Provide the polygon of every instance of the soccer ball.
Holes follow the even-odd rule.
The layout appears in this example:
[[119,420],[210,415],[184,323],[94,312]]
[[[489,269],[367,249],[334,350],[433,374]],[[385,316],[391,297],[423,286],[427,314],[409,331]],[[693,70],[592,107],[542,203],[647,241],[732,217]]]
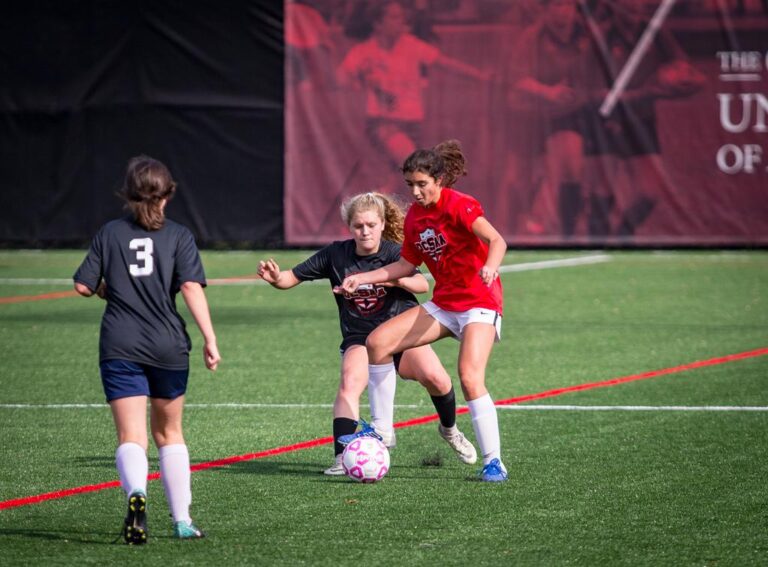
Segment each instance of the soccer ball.
[[342,457],[342,464],[345,474],[350,478],[356,481],[366,483],[373,483],[384,477],[389,470],[390,460],[388,449],[380,440],[370,437],[361,437],[354,440],[345,447]]

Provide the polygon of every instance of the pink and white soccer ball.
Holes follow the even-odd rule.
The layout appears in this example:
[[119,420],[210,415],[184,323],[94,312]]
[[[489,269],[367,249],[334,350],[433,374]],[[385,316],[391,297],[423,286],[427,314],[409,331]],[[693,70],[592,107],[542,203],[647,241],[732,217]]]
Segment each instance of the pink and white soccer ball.
[[387,448],[380,440],[370,437],[361,437],[354,440],[345,447],[342,457],[342,463],[345,474],[350,478],[358,482],[369,483],[377,482],[387,474],[390,464],[390,456]]

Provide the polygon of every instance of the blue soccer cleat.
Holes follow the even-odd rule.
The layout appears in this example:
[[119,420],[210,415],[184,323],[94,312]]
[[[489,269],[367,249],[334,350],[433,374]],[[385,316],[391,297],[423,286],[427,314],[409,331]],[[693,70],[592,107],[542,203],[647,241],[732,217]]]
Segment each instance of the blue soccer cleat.
[[173,537],[177,539],[199,539],[205,537],[204,532],[195,526],[192,522],[179,521],[174,523],[174,532]]
[[480,473],[481,479],[484,482],[503,482],[507,480],[508,476],[501,462],[498,458],[494,458],[487,464],[483,467]]
[[342,445],[346,446],[354,440],[363,437],[371,437],[383,441],[382,436],[376,432],[374,428],[364,420],[360,418],[359,422],[361,426],[361,430],[351,434],[340,436],[337,441]]

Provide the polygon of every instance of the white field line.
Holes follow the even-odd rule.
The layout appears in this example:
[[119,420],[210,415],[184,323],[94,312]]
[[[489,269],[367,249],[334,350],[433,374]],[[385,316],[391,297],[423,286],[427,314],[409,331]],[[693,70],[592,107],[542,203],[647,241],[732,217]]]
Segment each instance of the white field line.
[[[612,258],[606,254],[593,254],[595,255],[579,256],[572,258],[549,260],[500,266],[499,273],[517,272],[564,267],[568,267],[608,262]],[[72,279],[56,278],[0,278],[0,285],[72,285]],[[267,285],[261,278],[214,278],[208,280],[208,284],[213,285]],[[328,283],[323,280],[314,280],[306,283]],[[431,274],[425,273],[426,278],[431,278]]]
[[[325,409],[332,408],[333,404],[265,403],[186,403],[184,408],[201,409],[315,409]],[[107,409],[110,407],[106,403],[56,404],[32,404],[19,403],[15,404],[0,404],[0,409]],[[422,405],[396,405],[395,408],[408,409],[423,409],[428,406]]]
[[546,269],[552,268],[569,267],[603,263],[611,260],[611,256],[604,254],[593,254],[595,255],[579,256],[572,258],[549,260],[507,265],[501,266],[498,271],[501,273],[507,273]]
[[[618,406],[541,405],[503,405],[497,406],[497,410],[555,411],[657,411],[680,412],[768,412],[768,406]],[[312,404],[226,403],[189,403],[184,406],[190,409],[320,409],[332,408],[332,404]],[[0,404],[0,409],[108,409],[107,404],[23,404]],[[426,405],[410,404],[408,405],[396,405],[395,409],[427,409]]]

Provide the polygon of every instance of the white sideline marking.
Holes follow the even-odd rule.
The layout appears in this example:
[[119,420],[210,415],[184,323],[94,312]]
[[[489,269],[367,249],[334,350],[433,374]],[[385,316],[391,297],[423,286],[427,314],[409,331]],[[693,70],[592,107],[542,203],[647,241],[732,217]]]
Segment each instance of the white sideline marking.
[[[274,404],[264,403],[186,403],[184,408],[211,409],[320,409],[332,408],[334,404],[282,404],[278,403]],[[0,409],[108,409],[109,407],[107,403],[95,404],[25,404],[22,403],[18,404],[0,404]],[[395,408],[420,409],[425,408],[428,406],[416,405],[396,405]]]
[[[590,406],[568,405],[503,405],[497,406],[497,410],[564,411],[687,411],[738,412],[768,412],[768,406]],[[239,403],[186,403],[185,408],[208,409],[323,409],[332,408],[332,404],[299,404]],[[0,409],[108,409],[108,404],[0,404]],[[427,405],[410,404],[408,405],[396,405],[395,409],[426,409]]]
[[601,263],[611,260],[611,256],[604,254],[593,254],[595,255],[581,256],[572,258],[548,260],[507,265],[501,266],[498,271],[501,273],[518,272],[553,268],[577,266]]
[[0,278],[0,284],[7,285],[73,285],[73,279],[51,278]]
[[720,412],[731,411],[754,412],[764,412],[768,411],[768,406],[588,406],[566,405],[506,405],[502,406],[497,406],[497,410],[552,410],[575,411],[716,411]]
[[[596,254],[585,256],[580,256],[572,258],[560,259],[505,265],[499,268],[499,273],[517,272],[544,269],[585,265],[600,263],[609,261],[611,257],[605,254]],[[72,279],[52,278],[0,278],[0,285],[72,285]],[[267,285],[261,278],[243,278],[239,279],[227,278],[214,278],[208,280],[208,285]],[[303,283],[328,283],[323,280],[315,280]],[[424,276],[431,280],[431,275],[427,272]]]

